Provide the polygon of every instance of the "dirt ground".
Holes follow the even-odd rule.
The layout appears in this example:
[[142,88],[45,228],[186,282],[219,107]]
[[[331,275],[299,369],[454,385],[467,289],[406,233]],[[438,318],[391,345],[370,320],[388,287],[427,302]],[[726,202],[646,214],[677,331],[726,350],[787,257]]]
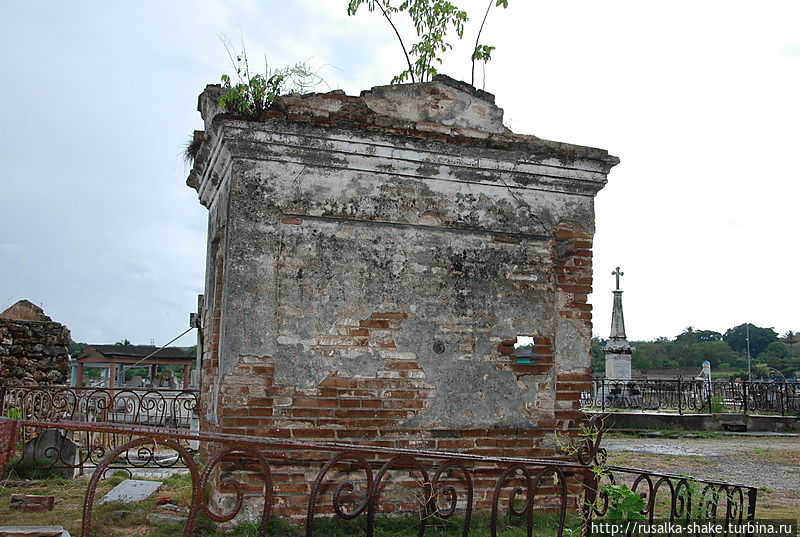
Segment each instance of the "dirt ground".
[[759,487],[757,513],[760,518],[770,514],[775,517],[800,518],[800,437],[776,436],[762,437],[742,436],[711,438],[667,438],[615,437],[604,439],[603,446],[609,451],[609,464],[647,469],[664,473],[687,474],[699,479],[710,479],[744,484]]

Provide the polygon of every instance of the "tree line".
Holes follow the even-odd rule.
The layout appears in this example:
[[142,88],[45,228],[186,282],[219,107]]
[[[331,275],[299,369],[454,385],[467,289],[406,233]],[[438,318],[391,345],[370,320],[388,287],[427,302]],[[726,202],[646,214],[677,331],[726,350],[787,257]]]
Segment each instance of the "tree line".
[[[639,371],[656,368],[687,367],[699,367],[704,360],[710,362],[713,372],[721,372],[732,378],[742,378],[747,376],[748,337],[753,377],[765,379],[784,379],[797,378],[800,372],[800,334],[790,331],[781,336],[772,328],[767,328],[745,323],[729,329],[722,333],[710,330],[698,330],[690,326],[673,339],[661,337],[651,341],[632,341],[636,349],[632,357],[632,368]],[[603,372],[605,368],[603,347],[607,341],[596,336],[592,341],[592,368],[594,372]]]

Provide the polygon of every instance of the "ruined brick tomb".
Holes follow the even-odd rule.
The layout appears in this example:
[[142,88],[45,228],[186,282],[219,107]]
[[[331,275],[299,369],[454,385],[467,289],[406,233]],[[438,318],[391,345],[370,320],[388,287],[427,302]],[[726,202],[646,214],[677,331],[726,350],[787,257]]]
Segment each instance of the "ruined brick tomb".
[[[220,86],[208,86],[199,99],[199,109],[205,122],[203,141],[188,180],[209,212],[206,295],[202,318],[202,429],[242,433],[307,441],[332,441],[510,456],[543,457],[556,455],[554,431],[568,438],[585,418],[579,408],[580,391],[589,389],[592,263],[593,199],[618,159],[601,150],[515,134],[506,129],[493,96],[442,76],[428,83],[376,87],[355,97],[338,92],[284,97],[258,122],[223,114],[216,104]],[[278,514],[301,515],[319,464],[274,466]],[[533,338],[532,357],[522,360],[514,354],[519,337]],[[488,502],[486,485],[478,484],[478,504]]]

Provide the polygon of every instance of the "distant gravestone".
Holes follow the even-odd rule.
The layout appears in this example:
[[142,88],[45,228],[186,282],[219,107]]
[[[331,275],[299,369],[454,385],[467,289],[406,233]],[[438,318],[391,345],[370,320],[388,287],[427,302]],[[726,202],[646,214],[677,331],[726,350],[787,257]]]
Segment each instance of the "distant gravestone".
[[70,479],[74,478],[77,474],[79,459],[79,446],[57,429],[46,429],[41,434],[25,443],[23,454],[22,465],[28,465],[39,466],[48,468],[50,472],[63,478]]
[[704,379],[711,379],[711,365],[709,361],[703,361],[701,365],[702,367],[701,377]]
[[130,380],[126,382],[125,386],[129,388],[140,388],[144,386],[144,381],[142,377],[138,375],[134,375]]
[[147,498],[155,492],[164,483],[157,481],[151,481],[127,479],[123,481],[106,494],[99,502],[101,504],[112,502],[117,502],[128,503],[141,501]]

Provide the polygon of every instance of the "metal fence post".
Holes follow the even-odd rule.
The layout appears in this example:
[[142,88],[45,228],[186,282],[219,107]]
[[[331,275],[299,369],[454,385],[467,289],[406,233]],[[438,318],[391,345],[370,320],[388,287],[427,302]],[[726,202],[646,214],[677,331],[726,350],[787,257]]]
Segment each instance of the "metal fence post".
[[707,384],[707,398],[708,408],[709,414],[713,414],[712,403],[712,398],[713,386],[711,382],[711,379],[709,377]]
[[[758,492],[756,488],[750,488],[748,491],[748,502],[746,518],[747,521],[753,521],[755,518],[756,510],[757,496]],[[748,530],[746,534],[749,537],[753,535],[752,531]]]
[[677,382],[677,391],[678,407],[679,415],[682,415],[682,393],[681,382],[681,378],[679,375]]
[[604,377],[600,379],[601,383],[601,390],[602,394],[601,401],[601,408],[602,412],[605,412],[605,377]]
[[748,412],[748,403],[747,382],[749,381],[744,380],[742,381],[743,401],[743,412],[746,416]]
[[784,402],[785,394],[785,383],[780,381],[779,385],[780,389],[779,390],[780,403],[781,409],[781,417],[785,416],[785,406]]

